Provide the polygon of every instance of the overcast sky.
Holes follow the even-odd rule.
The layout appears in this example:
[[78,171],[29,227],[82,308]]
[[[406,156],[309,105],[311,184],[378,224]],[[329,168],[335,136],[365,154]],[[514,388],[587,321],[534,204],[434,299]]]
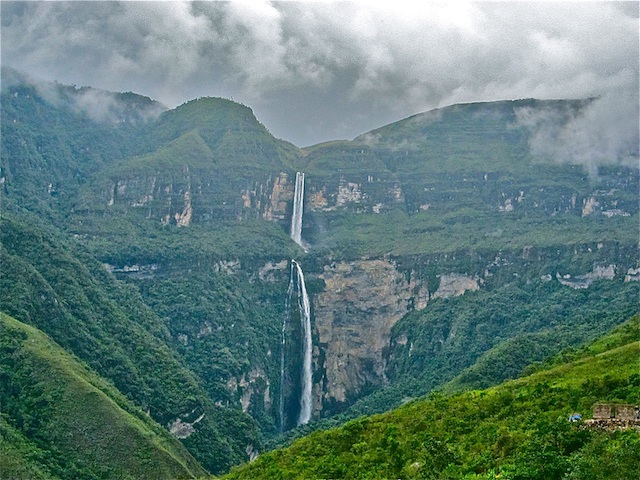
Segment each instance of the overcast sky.
[[441,3],[387,0],[379,2],[183,2],[2,2],[2,63],[37,77],[80,86],[88,85],[114,91],[132,91],[147,95],[171,107],[200,96],[228,97],[252,107],[259,120],[275,135],[301,146],[338,138],[349,139],[374,128],[429,109],[454,103],[523,98],[580,98],[624,92],[638,101],[638,2],[533,2],[449,2]]

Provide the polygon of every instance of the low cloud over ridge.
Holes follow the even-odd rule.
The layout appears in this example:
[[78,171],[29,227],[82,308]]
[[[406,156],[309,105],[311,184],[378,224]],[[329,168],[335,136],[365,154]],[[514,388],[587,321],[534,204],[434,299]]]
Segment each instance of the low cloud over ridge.
[[136,91],[172,107],[198,96],[226,96],[249,105],[274,134],[300,145],[336,138],[349,138],[399,118],[450,103],[520,98],[581,98],[612,95],[638,91],[638,5],[634,2],[561,3],[557,2],[441,3],[363,3],[233,2],[2,2],[2,63],[45,79],[118,91]]

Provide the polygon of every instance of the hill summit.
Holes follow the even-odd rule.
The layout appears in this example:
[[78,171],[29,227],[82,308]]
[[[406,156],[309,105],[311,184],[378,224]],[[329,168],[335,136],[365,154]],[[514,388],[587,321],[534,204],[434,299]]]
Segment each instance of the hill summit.
[[[639,175],[634,145],[590,163],[570,162],[560,154],[562,141],[581,148],[569,134],[593,117],[598,100],[524,100],[456,105],[417,115],[363,134],[352,141],[328,142],[302,149],[272,136],[248,107],[221,98],[200,98],[169,110],[144,97],[32,81],[19,77],[3,83],[1,120],[0,310],[20,324],[10,331],[33,328],[47,335],[52,349],[61,349],[117,396],[127,414],[114,413],[131,430],[137,447],[130,449],[181,475],[218,474],[294,437],[388,410],[443,388],[489,388],[527,373],[530,365],[597,338],[637,313],[639,265],[637,240]],[[91,478],[102,474],[95,464],[65,464],[58,453],[75,450],[64,429],[45,434],[23,414],[43,397],[55,409],[60,396],[49,382],[20,394],[23,377],[12,379],[16,370],[30,372],[31,352],[14,366],[14,344],[2,355],[13,383],[0,382],[0,395],[17,407],[2,417],[15,452],[32,448],[53,460],[34,464],[32,471],[64,478]],[[484,462],[476,449],[482,468],[476,472],[467,456],[452,462],[478,474],[498,467],[505,454],[483,434],[481,445],[490,445],[494,456]],[[399,475],[422,458],[413,450],[405,457],[380,457],[387,474]],[[292,272],[304,279],[308,311],[292,288]],[[90,427],[91,412],[78,411],[77,432]],[[301,220],[299,244],[290,236],[293,213]],[[395,432],[382,449],[399,445]],[[520,433],[504,439],[505,445],[521,441]],[[493,433],[490,411],[482,428]],[[554,148],[539,150],[541,139],[548,139]],[[554,399],[552,391],[542,389],[539,397]],[[429,453],[438,446],[421,437]],[[109,472],[121,472],[116,465],[104,465]],[[475,394],[458,397],[464,403]]]

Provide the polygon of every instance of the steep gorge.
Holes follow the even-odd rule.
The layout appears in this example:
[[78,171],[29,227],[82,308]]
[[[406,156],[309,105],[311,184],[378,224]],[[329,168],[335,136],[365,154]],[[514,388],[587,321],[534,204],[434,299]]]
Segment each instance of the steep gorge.
[[[381,159],[390,153],[366,137],[366,142],[320,145],[302,153],[296,162],[304,162],[307,172],[304,200],[304,235],[294,241],[310,248],[303,261],[311,265],[313,333],[313,410],[315,418],[335,414],[389,382],[389,359],[411,353],[412,344],[403,333],[392,338],[393,327],[405,316],[425,308],[429,303],[481,290],[494,289],[520,276],[527,282],[546,283],[549,278],[571,288],[574,277],[581,286],[600,278],[622,281],[621,273],[636,269],[635,250],[617,242],[602,222],[607,218],[617,225],[637,210],[629,201],[629,189],[638,182],[635,172],[623,169],[615,175],[603,176],[598,186],[563,166],[535,165],[541,176],[548,176],[549,168],[568,180],[566,187],[540,188],[536,194],[526,178],[518,180],[523,187],[504,182],[505,173],[482,169],[477,172],[448,172],[437,186],[424,188],[423,198],[407,197],[404,192],[415,190],[415,181],[400,180]],[[148,219],[164,224],[205,226],[220,220],[246,221],[253,217],[274,222],[286,231],[294,214],[295,174],[288,170],[238,182],[223,200],[211,195],[214,183],[232,174],[222,170],[193,174],[184,166],[182,181],[161,186],[153,176],[143,181],[156,193],[144,192],[138,181],[123,183],[114,196],[128,209],[143,209],[145,199],[157,199],[167,213],[145,214]],[[594,241],[586,241],[558,225],[559,234],[570,244],[547,248],[534,228],[529,239],[507,233],[526,218],[551,218],[561,212],[571,220],[597,218]],[[277,419],[275,389],[269,389],[271,398],[254,382],[242,381],[253,369],[241,370],[242,375],[229,378],[226,383],[245,386],[231,395],[249,412],[256,408]],[[270,283],[286,296],[284,269],[268,267],[284,263],[287,257],[265,256],[258,277],[259,284]],[[236,263],[234,273],[256,278],[256,271],[244,261],[225,259],[220,264]],[[446,235],[459,235],[456,229],[469,223],[481,229],[475,232],[467,230],[468,239],[441,243]],[[403,232],[413,242],[392,244],[388,234],[376,235],[384,229]],[[282,381],[266,373],[271,368],[260,367],[266,376],[260,384],[277,385]],[[611,268],[614,264],[619,274],[605,276],[589,273]],[[112,208],[118,201],[104,198],[103,207]],[[486,217],[486,221],[477,225],[471,215]],[[502,237],[508,237],[508,249],[500,248]],[[259,363],[274,363],[265,356]],[[395,365],[392,377],[399,374]]]
[[[99,333],[107,346],[117,345],[118,362],[107,362],[112,349],[95,359],[83,348],[63,344],[146,408],[152,396],[151,415],[183,442],[200,463],[217,472],[253,455],[284,426],[294,428],[300,405],[303,329],[297,312],[284,329],[290,343],[281,342],[292,258],[302,267],[310,301],[311,351],[311,426],[320,418],[385,410],[409,397],[425,394],[491,354],[506,359],[510,345],[545,343],[545,355],[594,337],[635,310],[638,287],[637,215],[638,170],[624,165],[603,166],[594,180],[580,167],[531,157],[527,142],[529,131],[513,126],[517,108],[554,108],[555,103],[524,101],[454,106],[384,127],[351,141],[332,142],[302,149],[272,137],[247,108],[222,99],[201,99],[188,103],[130,131],[125,124],[115,133],[103,125],[94,128],[110,138],[67,132],[84,156],[77,166],[54,148],[28,158],[35,166],[29,177],[17,174],[26,168],[17,137],[36,152],[36,142],[17,127],[31,121],[22,112],[36,101],[23,87],[3,96],[3,169],[0,178],[7,214],[28,221],[46,210],[57,221],[47,226],[71,245],[65,257],[79,252],[95,260],[65,264],[84,281],[77,291],[89,304],[103,300],[102,290],[129,291],[130,306],[107,295],[114,322],[100,322],[85,308],[80,312],[95,323],[64,316]],[[4,282],[15,303],[10,314],[64,337],[46,317],[44,303],[19,288],[24,282]],[[153,324],[151,343],[173,367],[156,371],[144,353],[145,341],[125,348],[136,318]],[[296,171],[305,171],[300,232],[292,241],[290,228],[295,212]],[[479,382],[496,382],[502,373],[488,373],[487,362],[473,373]],[[173,391],[152,392],[131,385],[163,384],[165,377]],[[517,375],[532,358],[514,359],[506,374]],[[61,123],[37,125],[44,137],[54,137]],[[3,238],[4,248],[13,256],[20,242]],[[31,246],[23,255],[37,262],[44,253]],[[50,117],[75,118],[73,112],[52,109]],[[189,392],[176,387],[189,382]]]

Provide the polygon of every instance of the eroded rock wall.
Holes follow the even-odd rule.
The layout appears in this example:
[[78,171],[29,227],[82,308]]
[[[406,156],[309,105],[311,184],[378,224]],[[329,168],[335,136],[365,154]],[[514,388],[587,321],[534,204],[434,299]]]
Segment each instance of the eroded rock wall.
[[325,289],[314,298],[314,316],[321,362],[316,359],[317,366],[322,372],[322,379],[316,384],[314,410],[332,410],[332,405],[343,403],[358,396],[362,391],[385,383],[386,354],[393,325],[408,312],[412,289],[405,275],[397,270],[394,264],[384,259],[376,259],[337,263],[325,266],[321,277],[325,283]]

